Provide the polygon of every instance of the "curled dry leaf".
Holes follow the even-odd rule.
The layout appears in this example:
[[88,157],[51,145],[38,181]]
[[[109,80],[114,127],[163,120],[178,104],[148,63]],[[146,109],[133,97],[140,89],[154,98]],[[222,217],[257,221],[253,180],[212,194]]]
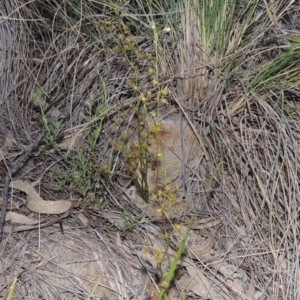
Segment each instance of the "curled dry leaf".
[[62,221],[64,219],[68,217],[70,211],[66,211],[64,214],[57,218],[51,220],[47,222],[42,222],[37,224],[29,225],[11,226],[5,226],[4,228],[4,232],[9,233],[24,231],[28,230],[39,229],[54,225],[55,224]]
[[10,183],[10,187],[13,188],[18,189],[26,193],[27,195],[27,203],[26,205],[31,211],[44,214],[59,214],[63,213],[67,211],[71,208],[72,204],[71,201],[66,200],[48,201],[43,200],[43,199],[35,190],[33,186],[29,182],[20,180],[15,180]]
[[14,223],[30,225],[38,224],[39,222],[38,220],[34,220],[30,218],[20,214],[10,211],[6,213],[5,219],[6,221],[10,221]]

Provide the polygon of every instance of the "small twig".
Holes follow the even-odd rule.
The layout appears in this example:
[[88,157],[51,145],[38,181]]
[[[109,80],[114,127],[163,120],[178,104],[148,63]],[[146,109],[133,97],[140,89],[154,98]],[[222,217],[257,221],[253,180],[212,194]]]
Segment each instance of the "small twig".
[[28,149],[20,159],[15,166],[10,169],[10,171],[8,168],[7,174],[5,180],[3,191],[3,201],[0,219],[0,242],[2,241],[4,225],[5,223],[5,218],[8,205],[9,192],[9,188],[10,182],[12,178],[20,169],[26,161],[27,160],[29,156],[38,145],[44,135],[44,133],[43,133],[38,136],[37,140],[28,147]]
[[184,135],[183,122],[182,112],[180,109],[180,129],[181,147],[181,166],[182,174],[183,190],[183,194],[184,200],[186,197],[187,188],[186,181],[186,168],[185,151],[185,147],[184,143],[185,143],[184,139]]

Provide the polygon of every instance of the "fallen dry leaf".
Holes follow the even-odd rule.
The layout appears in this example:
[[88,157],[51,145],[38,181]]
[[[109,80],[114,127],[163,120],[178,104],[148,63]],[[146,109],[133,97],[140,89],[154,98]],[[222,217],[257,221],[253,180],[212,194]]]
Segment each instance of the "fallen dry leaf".
[[77,216],[83,226],[86,227],[90,224],[88,219],[83,213],[79,213]]
[[189,266],[186,266],[188,274],[183,275],[178,281],[182,289],[186,291],[191,291],[197,295],[206,299],[206,298],[215,299],[220,299],[217,294],[212,287],[212,282],[206,278],[202,272],[197,268],[192,265],[187,265]]
[[66,200],[46,201],[36,192],[34,188],[29,182],[20,180],[15,180],[10,183],[10,187],[13,188],[18,189],[26,193],[27,195],[27,203],[26,205],[31,211],[39,213],[48,214],[59,214],[63,213],[67,211],[71,208],[72,204],[71,201]]
[[10,221],[14,223],[30,225],[38,224],[39,222],[38,220],[34,220],[30,218],[20,214],[10,211],[6,213],[5,219],[6,221]]
[[82,147],[84,144],[84,136],[82,135],[77,134],[75,137],[68,137],[66,138],[59,144],[58,145],[61,149],[66,150],[70,150]]
[[59,217],[55,219],[53,219],[47,222],[39,223],[35,225],[26,225],[14,226],[10,226],[6,225],[4,228],[4,232],[9,233],[17,232],[35,229],[39,229],[51,226],[61,221],[69,215],[69,210]]

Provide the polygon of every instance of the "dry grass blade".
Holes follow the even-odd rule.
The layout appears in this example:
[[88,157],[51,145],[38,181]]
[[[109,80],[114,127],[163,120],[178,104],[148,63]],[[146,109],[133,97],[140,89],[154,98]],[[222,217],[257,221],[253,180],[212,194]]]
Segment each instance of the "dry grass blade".
[[182,103],[189,108],[198,108],[200,101],[212,93],[213,89],[212,83],[215,84],[217,83],[209,79],[214,67],[211,63],[210,50],[207,45],[209,42],[204,34],[201,30],[202,26],[199,22],[199,8],[196,1],[180,1],[178,9],[181,13],[181,18],[180,23],[183,33],[183,37],[179,39],[178,50],[178,58],[176,74],[179,77],[178,82],[178,96]]
[[[187,247],[173,272],[167,291],[170,298],[184,297],[190,300],[208,297],[215,299],[299,299],[299,185],[300,172],[299,39],[300,33],[299,8],[294,1],[248,1],[244,0],[118,1],[33,1],[9,0],[0,2],[0,35],[2,43],[0,51],[0,187],[7,186],[3,198],[9,199],[10,216],[26,216],[25,223],[41,218],[43,222],[9,227],[0,246],[0,297],[6,299],[13,278],[18,278],[13,295],[20,298],[67,299],[86,299],[93,290],[93,298],[120,299],[157,299],[158,287],[169,269],[180,242],[180,232],[194,215],[196,224],[187,238]],[[51,212],[49,208],[29,210],[21,196],[30,193],[40,202],[44,199],[68,199],[64,209],[52,211],[61,214],[75,202],[75,207],[56,218],[38,214]],[[38,193],[32,186],[23,187],[8,198],[8,182],[41,182]],[[45,134],[38,151],[31,149],[44,129]],[[178,126],[179,114],[185,120],[180,124],[189,124],[193,132]],[[63,217],[65,233],[61,233],[57,224]],[[5,178],[8,169],[14,171],[11,178]],[[170,129],[167,122],[178,124]],[[54,208],[62,202],[53,201]]]

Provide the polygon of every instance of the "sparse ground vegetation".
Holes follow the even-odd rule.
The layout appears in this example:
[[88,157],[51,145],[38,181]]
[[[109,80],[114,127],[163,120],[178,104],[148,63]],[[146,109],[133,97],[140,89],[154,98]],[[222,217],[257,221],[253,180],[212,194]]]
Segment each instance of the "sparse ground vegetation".
[[[0,175],[2,192],[2,218],[6,214],[3,238],[0,247],[0,297],[4,299],[259,299],[299,299],[299,197],[300,43],[299,8],[295,1],[195,0],[161,1],[89,1],[55,0],[35,1],[5,0],[0,3],[0,88]],[[6,212],[5,202],[10,185],[9,204]]]

